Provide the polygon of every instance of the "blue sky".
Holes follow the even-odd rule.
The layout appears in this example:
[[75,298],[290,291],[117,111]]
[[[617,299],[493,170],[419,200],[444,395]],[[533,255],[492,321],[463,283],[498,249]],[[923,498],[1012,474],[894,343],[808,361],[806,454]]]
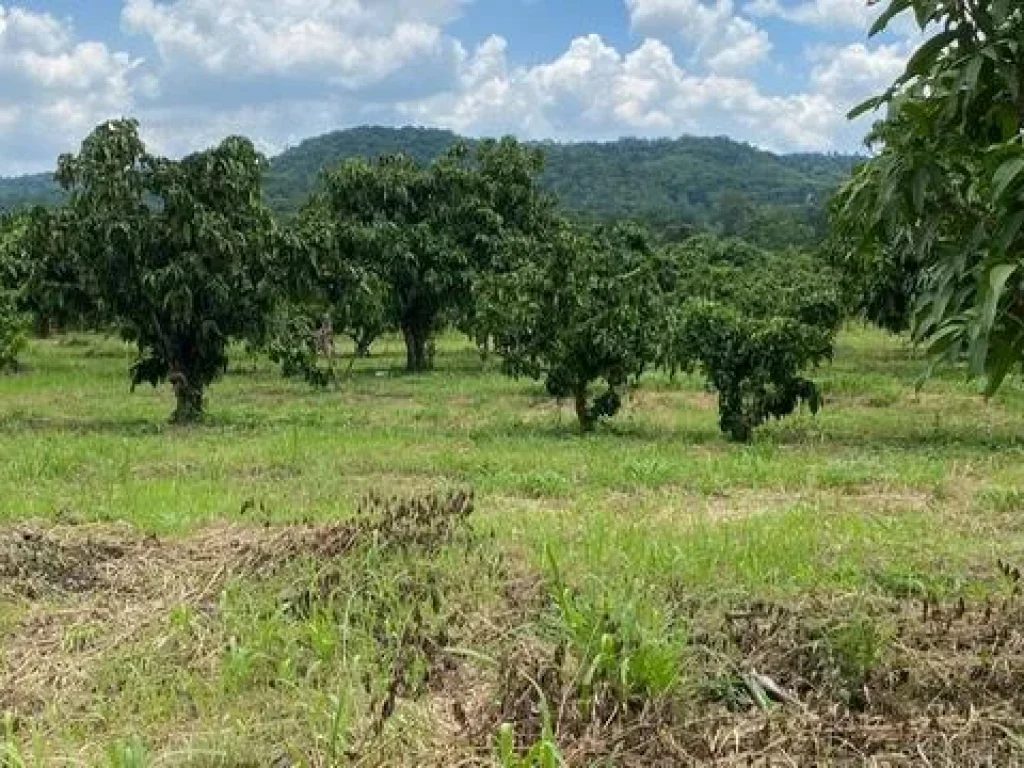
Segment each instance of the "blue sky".
[[512,134],[532,139],[603,140],[626,136],[728,135],[775,151],[849,151],[857,149],[866,126],[845,121],[850,106],[884,88],[900,71],[919,37],[908,23],[881,39],[866,40],[873,13],[862,0],[16,0],[0,0],[0,175],[50,169],[58,152],[72,150],[95,124],[127,114],[140,118],[147,141],[158,151],[174,155],[208,145],[233,132],[250,136],[271,154],[317,133],[364,123],[433,125],[472,135]]

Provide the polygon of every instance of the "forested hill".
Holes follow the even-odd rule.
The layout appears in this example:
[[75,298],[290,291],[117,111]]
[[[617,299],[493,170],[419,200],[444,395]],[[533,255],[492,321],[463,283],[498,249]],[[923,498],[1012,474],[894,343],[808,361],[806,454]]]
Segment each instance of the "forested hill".
[[[744,209],[787,208],[808,211],[820,208],[827,196],[848,174],[855,159],[851,156],[814,154],[776,155],[724,138],[683,137],[657,140],[624,139],[606,143],[542,143],[547,155],[546,185],[570,211],[592,218],[637,218],[657,224],[687,222],[700,225],[710,222],[728,230],[732,218],[748,216]],[[321,169],[351,157],[370,157],[401,152],[427,162],[460,139],[453,133],[434,129],[365,127],[331,133],[307,140],[272,159],[266,182],[266,193],[273,207],[284,214],[295,211],[314,187]],[[53,203],[61,194],[46,174],[0,180],[0,209],[10,209],[26,203]]]
[[[626,139],[604,143],[541,143],[547,155],[546,185],[572,211],[602,218],[636,217],[662,219],[667,217],[706,221],[720,201],[741,198],[751,205],[789,205],[802,206],[823,200],[848,174],[855,160],[852,156],[812,154],[776,155],[724,138],[687,137],[655,140]],[[348,157],[375,157],[383,153],[403,152],[423,161],[432,159],[460,138],[451,132],[417,128],[358,128],[312,138],[274,158],[267,182],[267,193],[275,208],[284,211],[294,210],[313,186],[320,170]]]
[[15,177],[0,177],[0,212],[17,209],[26,205],[52,205],[61,201],[64,196],[53,178],[52,172]]

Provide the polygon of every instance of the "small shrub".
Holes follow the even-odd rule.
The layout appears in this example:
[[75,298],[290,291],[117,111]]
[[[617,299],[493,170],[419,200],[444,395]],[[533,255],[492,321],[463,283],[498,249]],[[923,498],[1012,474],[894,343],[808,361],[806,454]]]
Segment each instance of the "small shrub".
[[[542,380],[550,397],[572,400],[581,430],[587,433],[620,410],[626,390],[657,360],[662,341],[659,285],[655,255],[641,232],[627,226],[589,231],[563,222],[544,237],[512,243],[516,256],[515,267],[483,282],[481,324],[493,338],[495,351],[503,360],[503,369],[508,375]],[[604,390],[594,395],[595,386]]]
[[707,301],[693,301],[684,306],[676,344],[684,365],[699,365],[719,393],[720,429],[735,441],[745,442],[751,439],[756,428],[770,419],[788,416],[804,403],[815,413],[821,408],[821,394],[816,384],[800,374],[805,368],[831,358],[834,333],[830,329],[803,323],[794,318],[778,317],[763,319],[746,315],[735,308]]
[[585,595],[566,585],[554,560],[550,557],[551,579],[550,591],[556,614],[557,630],[579,667],[575,691],[584,710],[602,712],[610,706],[621,712],[640,709],[670,693],[680,681],[686,657],[686,640],[682,633],[659,615],[641,612],[642,601],[605,593]]

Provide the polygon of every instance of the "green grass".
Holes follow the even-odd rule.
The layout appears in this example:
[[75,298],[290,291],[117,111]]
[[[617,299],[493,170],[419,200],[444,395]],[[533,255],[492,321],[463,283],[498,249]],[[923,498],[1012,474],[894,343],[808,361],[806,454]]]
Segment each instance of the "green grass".
[[[570,408],[553,403],[534,382],[508,380],[459,336],[441,339],[436,373],[404,376],[400,344],[390,339],[326,393],[281,378],[266,361],[235,354],[232,371],[208,392],[209,419],[197,428],[171,427],[169,390],[127,390],[131,350],[114,340],[85,336],[33,342],[21,374],[0,378],[0,518],[6,528],[59,525],[62,537],[98,524],[126,523],[187,553],[188,543],[230,523],[245,531],[347,520],[367,492],[402,496],[462,488],[476,491],[475,542],[420,554],[387,554],[368,544],[337,564],[303,557],[270,575],[221,573],[210,563],[195,567],[196,580],[213,585],[210,594],[171,589],[175,569],[156,558],[137,598],[61,591],[32,598],[13,593],[0,600],[0,624],[5,650],[0,703],[13,719],[6,748],[25,764],[224,765],[446,764],[438,755],[468,754],[487,764],[500,728],[481,733],[452,726],[444,705],[454,688],[495,690],[495,675],[522,647],[566,647],[590,707],[622,715],[651,698],[678,708],[727,683],[711,676],[700,637],[728,611],[760,601],[792,605],[840,599],[871,613],[876,601],[916,598],[991,600],[1008,589],[996,563],[1024,561],[1024,390],[1016,381],[987,403],[953,370],[915,390],[921,364],[902,341],[856,326],[843,333],[834,364],[817,371],[828,405],[816,418],[804,413],[762,429],[751,446],[729,445],[718,433],[715,401],[697,377],[649,377],[618,418],[589,437],[578,436]],[[438,586],[447,606],[435,619],[453,627],[443,663],[430,652],[411,660],[386,638],[400,638],[412,615],[404,600],[425,580]],[[890,636],[868,619],[828,629],[822,647],[847,649],[860,677],[884,655],[878,638]],[[332,570],[333,590],[298,616],[283,596]],[[390,717],[378,718],[397,664],[413,677],[440,673],[442,680],[406,682]],[[516,721],[523,756],[547,731]],[[532,599],[509,598],[509,582]],[[552,736],[573,743],[571,727]]]

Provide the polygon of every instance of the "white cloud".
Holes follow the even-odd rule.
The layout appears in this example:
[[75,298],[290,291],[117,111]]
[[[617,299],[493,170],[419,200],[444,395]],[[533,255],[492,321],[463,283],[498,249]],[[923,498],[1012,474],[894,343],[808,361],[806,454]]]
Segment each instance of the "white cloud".
[[796,23],[830,27],[851,27],[857,29],[867,29],[878,12],[876,7],[869,6],[866,0],[803,0],[794,4],[784,4],[777,0],[754,0],[745,7],[746,12],[752,15],[766,17],[779,17]]
[[811,81],[816,90],[826,95],[843,106],[851,107],[869,97],[881,93],[902,73],[913,50],[912,45],[901,43],[882,45],[870,47],[862,43],[856,43],[842,47],[822,47],[810,49],[809,57],[815,64],[811,74]]
[[[779,18],[796,24],[835,30],[852,30],[866,34],[885,7],[886,3],[871,3],[866,0],[798,0],[794,2],[783,0],[750,0],[744,8],[744,12],[752,16],[763,18]],[[917,25],[912,12],[908,10],[890,22],[887,31],[899,38],[921,40],[921,30]]]
[[595,35],[576,39],[562,56],[549,63],[530,68],[511,69],[498,55],[504,50],[501,41],[487,42],[470,60],[470,69],[485,57],[490,63],[482,76],[464,81],[462,91],[404,105],[401,113],[419,122],[443,125],[457,131],[483,135],[511,132],[532,138],[579,138],[606,139],[626,135],[726,134],[780,150],[828,148],[831,135],[844,118],[832,103],[822,94],[766,96],[749,80],[715,74],[691,75],[676,63],[673,53],[664,43],[649,39],[631,53],[623,55]]
[[93,41],[77,42],[71,24],[44,13],[37,13],[24,8],[0,6],[0,170],[9,173],[39,168],[42,163],[51,168],[57,153],[70,148],[97,122],[129,112],[133,104],[136,72],[139,62],[127,54],[110,50],[105,44]]
[[198,70],[228,81],[268,81],[306,82],[349,92],[381,86],[404,72],[418,71],[421,79],[435,70],[453,77],[462,50],[458,43],[443,34],[443,27],[457,16],[464,0],[175,0],[166,3],[153,0],[125,0],[121,23],[128,32],[150,36],[165,67],[186,72]]
[[713,0],[709,3],[698,0],[625,0],[632,27],[636,32],[666,41],[681,40],[693,49],[693,61],[718,74],[733,74],[747,71],[766,59],[773,46],[766,33],[749,20],[734,13],[733,0]]
[[234,132],[249,135],[267,152],[276,152],[311,135],[363,123],[435,125],[474,135],[516,134],[533,139],[612,139],[624,135],[727,135],[778,151],[848,149],[857,146],[864,124],[850,126],[844,118],[850,106],[884,88],[898,73],[912,46],[909,39],[878,45],[807,46],[804,75],[786,80],[788,91],[762,87],[749,68],[766,60],[772,46],[765,33],[742,13],[798,14],[809,23],[822,18],[840,0],[755,0],[740,12],[735,0],[625,0],[633,31],[645,37],[630,50],[618,49],[596,34],[578,37],[559,56],[526,66],[518,64],[505,39],[495,34],[470,51],[451,35],[451,24],[472,0],[123,0],[122,28],[154,43],[150,61],[142,62],[100,41],[78,40],[70,22],[20,8],[0,6],[0,174],[52,168],[56,153],[71,149],[101,120],[126,114],[137,116],[154,151],[177,155],[209,145]]

